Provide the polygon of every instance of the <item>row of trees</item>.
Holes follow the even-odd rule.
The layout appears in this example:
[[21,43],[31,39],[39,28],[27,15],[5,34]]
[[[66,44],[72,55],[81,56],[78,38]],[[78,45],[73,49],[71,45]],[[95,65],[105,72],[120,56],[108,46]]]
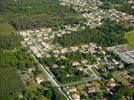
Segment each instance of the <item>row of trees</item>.
[[94,42],[100,45],[105,46],[111,46],[121,44],[127,41],[124,38],[124,32],[132,30],[133,28],[129,26],[128,25],[123,23],[124,24],[118,24],[114,22],[108,20],[104,20],[106,21],[99,27],[92,29],[91,29],[88,27],[87,26],[85,30],[77,31],[79,32],[74,32],[70,34],[63,35],[62,37],[58,37],[57,36],[56,41],[63,46],[70,46],[77,45],[85,43],[89,43]]

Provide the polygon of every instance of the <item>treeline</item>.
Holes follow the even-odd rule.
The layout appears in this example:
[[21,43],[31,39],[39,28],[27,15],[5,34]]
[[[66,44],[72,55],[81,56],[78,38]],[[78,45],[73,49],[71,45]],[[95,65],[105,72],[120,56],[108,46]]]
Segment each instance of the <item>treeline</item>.
[[79,32],[74,32],[70,34],[63,35],[62,37],[57,37],[55,41],[56,41],[61,45],[65,47],[66,46],[70,46],[82,44],[86,43],[90,43],[93,42],[103,46],[111,46],[120,44],[128,42],[126,41],[128,40],[124,39],[124,32],[128,31],[133,29],[134,28],[125,23],[122,23],[118,24],[114,22],[107,19],[101,26],[93,29],[91,29],[88,27],[87,26],[85,30],[77,31]]
[[43,27],[45,26],[48,27],[59,26],[57,25],[66,24],[77,23],[82,20],[84,19],[76,13],[73,9],[63,6],[60,5],[58,0],[15,0],[17,1],[11,0],[2,0],[0,4],[0,8],[1,16],[6,20],[18,30],[31,29]]
[[129,0],[99,0],[104,3],[99,7],[106,9],[112,9],[113,8],[118,10],[129,14],[134,15],[134,9],[132,8],[133,4],[129,4],[128,1]]

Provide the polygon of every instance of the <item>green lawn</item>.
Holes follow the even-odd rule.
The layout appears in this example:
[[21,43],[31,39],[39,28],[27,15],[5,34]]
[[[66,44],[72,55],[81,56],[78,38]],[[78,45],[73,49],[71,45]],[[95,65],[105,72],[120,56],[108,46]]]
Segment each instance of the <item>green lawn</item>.
[[128,41],[128,44],[132,46],[134,49],[134,31],[130,31],[130,32],[125,33],[125,37]]
[[86,85],[84,83],[80,83],[82,84],[79,84],[76,86],[79,91],[83,91],[81,90],[85,89]]
[[0,100],[12,100],[18,97],[18,96],[24,89],[24,87],[19,77],[15,68],[11,67],[5,68],[1,68],[0,66]]

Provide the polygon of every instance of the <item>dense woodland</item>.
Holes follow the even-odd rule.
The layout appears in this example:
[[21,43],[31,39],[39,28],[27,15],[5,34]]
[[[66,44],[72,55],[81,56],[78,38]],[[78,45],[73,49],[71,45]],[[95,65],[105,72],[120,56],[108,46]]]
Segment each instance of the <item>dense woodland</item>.
[[9,23],[14,26],[17,30],[21,30],[37,28],[44,27],[44,26],[49,27],[57,26],[61,24],[66,24],[77,23],[82,20],[84,19],[78,15],[73,9],[67,7],[61,6],[59,4],[58,0],[1,0],[0,7],[0,11],[3,18]]
[[25,69],[29,67],[33,67],[35,65],[34,61],[30,55],[26,52],[26,49],[19,49],[14,52],[11,52],[13,51],[9,52],[8,51],[6,52],[7,51],[3,52],[2,49],[0,55],[2,58],[0,58],[1,67],[5,67],[3,68],[8,67],[16,67],[18,69]]
[[35,66],[35,64],[32,58],[27,54],[25,49],[15,49],[15,52],[14,49],[9,51],[4,49],[4,52],[3,49],[0,49],[0,66],[1,64],[0,69],[0,86],[1,84],[0,91],[0,99],[3,100],[8,100],[12,99],[13,100],[17,98],[19,94],[20,94],[25,90],[25,86],[23,86],[22,82],[19,75],[18,75],[17,71],[18,69],[21,70],[27,70],[25,69],[31,67]]
[[85,30],[83,30],[76,32],[71,33],[73,34],[68,34],[64,35],[61,37],[57,37],[55,41],[59,41],[57,42],[63,46],[69,46],[78,45],[80,44],[93,42],[103,46],[111,46],[120,44],[128,42],[126,41],[128,40],[124,39],[124,33],[133,29],[133,27],[128,25],[127,23],[122,23],[118,24],[114,22],[107,19],[108,20],[105,20],[103,24],[99,27],[92,29],[88,27],[87,26]]
[[25,89],[24,85],[23,85],[21,80],[18,74],[17,72],[16,74],[17,70],[15,67],[11,67],[5,68],[0,67],[0,100],[13,100],[17,99],[18,95],[22,93],[21,92],[25,90]]

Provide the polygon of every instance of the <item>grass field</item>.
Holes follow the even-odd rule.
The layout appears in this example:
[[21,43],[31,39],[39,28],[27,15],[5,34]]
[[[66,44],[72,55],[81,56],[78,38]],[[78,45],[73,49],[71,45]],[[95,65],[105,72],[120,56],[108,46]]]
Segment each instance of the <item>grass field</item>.
[[123,82],[121,83],[125,85],[129,83],[127,79],[124,77],[123,73],[119,72],[118,72],[114,74],[113,73],[113,77],[119,82]]
[[5,22],[0,22],[0,35],[8,36],[12,33],[15,33],[15,31],[13,27],[7,23]]
[[17,73],[16,69],[12,67],[2,68],[0,66],[0,100],[12,100],[18,97],[18,96],[24,89],[24,87]]
[[16,47],[20,46],[20,40],[21,40],[20,36],[16,34],[16,30],[9,24],[0,17],[0,49],[12,49]]
[[125,34],[125,38],[128,40],[128,44],[134,48],[134,30],[126,33]]

